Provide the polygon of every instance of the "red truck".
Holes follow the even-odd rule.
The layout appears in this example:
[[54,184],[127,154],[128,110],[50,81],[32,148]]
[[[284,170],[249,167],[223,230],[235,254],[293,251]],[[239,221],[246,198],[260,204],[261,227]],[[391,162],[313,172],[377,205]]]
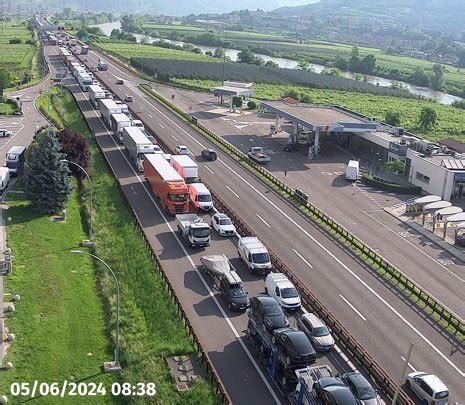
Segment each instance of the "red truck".
[[151,185],[154,195],[158,198],[163,209],[172,215],[188,213],[188,204],[189,192],[184,180],[170,164],[162,154],[146,154],[144,160],[144,174],[146,179]]

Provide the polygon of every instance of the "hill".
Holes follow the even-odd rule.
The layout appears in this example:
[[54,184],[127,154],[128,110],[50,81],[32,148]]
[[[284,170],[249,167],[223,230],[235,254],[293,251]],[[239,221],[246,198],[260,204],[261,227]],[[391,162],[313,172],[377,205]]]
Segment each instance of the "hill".
[[384,23],[395,23],[413,27],[442,31],[459,32],[465,32],[464,20],[465,22],[465,1],[461,0],[346,0],[322,0],[318,3],[292,7],[284,7],[274,10],[278,13],[286,15],[311,16],[315,18],[322,17],[345,17],[363,19],[367,19]]

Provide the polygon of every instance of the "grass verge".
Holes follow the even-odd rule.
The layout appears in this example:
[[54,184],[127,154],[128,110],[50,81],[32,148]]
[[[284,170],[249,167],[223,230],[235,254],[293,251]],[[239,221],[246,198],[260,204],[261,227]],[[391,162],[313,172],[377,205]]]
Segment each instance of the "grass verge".
[[[92,178],[94,198],[93,222],[94,228],[95,254],[107,262],[118,275],[121,286],[121,332],[122,342],[121,361],[123,369],[121,380],[128,383],[145,382],[156,382],[157,392],[154,402],[167,403],[211,404],[216,402],[212,386],[203,380],[196,383],[192,390],[181,393],[176,391],[163,356],[195,352],[193,346],[184,326],[182,319],[171,299],[167,288],[147,249],[145,242],[117,184],[105,160],[80,113],[72,96],[67,90],[62,91],[58,88],[53,88],[39,99],[38,103],[41,109],[50,113],[50,118],[54,120],[58,126],[64,126],[84,135],[89,140],[92,156]],[[99,265],[97,271],[100,289],[107,313],[108,327],[112,327],[114,319],[113,281],[106,271],[99,272]],[[149,398],[144,398],[144,403],[150,402]]]

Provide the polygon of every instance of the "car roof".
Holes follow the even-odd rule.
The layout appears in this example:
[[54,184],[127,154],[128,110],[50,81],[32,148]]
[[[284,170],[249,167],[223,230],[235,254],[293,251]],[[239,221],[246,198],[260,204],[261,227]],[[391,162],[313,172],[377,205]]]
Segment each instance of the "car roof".
[[358,404],[358,403],[351,391],[350,391],[348,387],[342,386],[336,386],[332,385],[334,386],[329,386],[324,388],[325,391],[329,392],[334,399],[335,399],[337,404],[349,405],[354,404]]
[[322,327],[326,325],[314,314],[312,313],[306,313],[302,315],[302,318],[304,318],[308,320],[314,328],[315,327]]
[[272,297],[265,295],[258,295],[252,298],[256,299],[262,303],[266,303],[269,304],[273,303],[273,304],[278,302]]
[[371,387],[371,385],[369,382],[361,373],[357,372],[352,372],[344,374],[344,378],[351,380],[354,384],[355,386],[360,387]]
[[214,215],[221,219],[229,218],[228,217],[226,214],[222,213],[218,213]]
[[435,392],[448,391],[448,389],[446,385],[435,375],[429,374],[418,376],[422,379],[432,388]]

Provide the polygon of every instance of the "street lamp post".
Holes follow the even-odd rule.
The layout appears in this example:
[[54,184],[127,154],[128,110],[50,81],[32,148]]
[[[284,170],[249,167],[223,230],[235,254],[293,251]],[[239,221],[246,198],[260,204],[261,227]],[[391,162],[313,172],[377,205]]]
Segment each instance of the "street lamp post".
[[114,272],[107,263],[95,255],[84,251],[78,250],[71,250],[71,253],[80,254],[84,254],[90,256],[95,259],[101,262],[110,272],[115,280],[117,297],[116,327],[116,346],[114,352],[114,361],[106,362],[103,364],[103,368],[106,373],[114,373],[121,372],[121,367],[119,362],[120,342],[119,322],[120,306],[120,294],[119,283],[115,273]]
[[92,220],[92,213],[93,193],[93,189],[91,179],[89,175],[85,169],[83,167],[76,163],[72,161],[65,159],[61,159],[60,162],[73,164],[74,165],[81,169],[86,176],[89,181],[90,187],[90,196],[89,227],[89,240],[85,240],[81,242],[81,246],[89,247],[93,245],[93,241]]

